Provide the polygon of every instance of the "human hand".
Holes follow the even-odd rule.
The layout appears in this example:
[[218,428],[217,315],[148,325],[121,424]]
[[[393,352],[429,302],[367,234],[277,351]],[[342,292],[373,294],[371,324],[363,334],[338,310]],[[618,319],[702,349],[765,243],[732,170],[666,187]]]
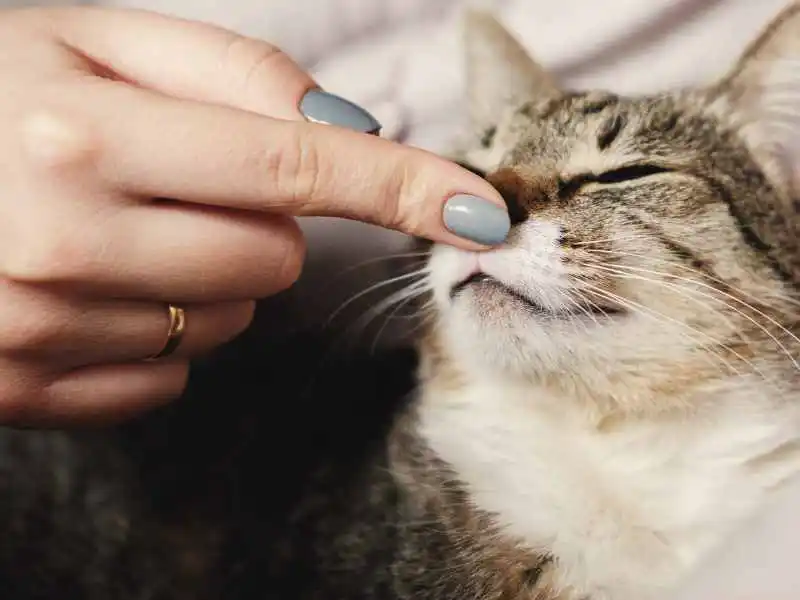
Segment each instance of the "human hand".
[[[508,217],[499,195],[479,177],[428,153],[363,134],[377,125],[365,111],[316,89],[313,80],[275,47],[210,26],[139,11],[74,8],[0,12],[0,80],[3,90],[0,109],[0,299],[0,423],[40,424],[117,420],[179,395],[185,385],[189,359],[233,338],[251,322],[255,300],[291,286],[302,270],[304,242],[294,217],[303,215],[349,217],[472,249],[501,242],[508,230]],[[164,347],[169,305],[185,308],[185,335],[169,357],[146,362]],[[305,120],[329,122],[340,127],[310,123]]]

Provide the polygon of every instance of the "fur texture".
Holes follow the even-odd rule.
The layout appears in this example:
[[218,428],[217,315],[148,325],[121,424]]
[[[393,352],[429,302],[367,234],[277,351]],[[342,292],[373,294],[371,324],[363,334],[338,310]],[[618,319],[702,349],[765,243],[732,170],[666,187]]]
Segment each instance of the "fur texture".
[[800,6],[792,4],[751,47],[725,80],[706,89],[680,91],[642,98],[622,98],[606,92],[563,93],[490,16],[470,16],[471,100],[475,136],[460,158],[482,170],[504,195],[518,221],[505,247],[483,254],[435,247],[429,265],[437,318],[422,352],[426,360],[420,412],[422,438],[456,471],[476,505],[493,514],[506,534],[552,556],[549,583],[567,598],[630,600],[655,597],[675,584],[800,468],[800,378],[798,374],[798,254],[797,182],[800,82]]
[[478,12],[467,16],[469,110],[474,129],[457,157],[485,175],[505,195],[515,224],[506,245],[480,254],[433,246],[424,271],[430,294],[418,357],[402,350],[385,357],[354,356],[305,337],[264,350],[269,322],[196,367],[183,400],[119,428],[88,432],[0,430],[0,596],[5,600],[296,600],[650,600],[673,588],[800,469],[800,416],[797,180],[800,77],[800,4],[794,3],[751,46],[728,76],[708,87],[641,98],[561,90],[494,19]]

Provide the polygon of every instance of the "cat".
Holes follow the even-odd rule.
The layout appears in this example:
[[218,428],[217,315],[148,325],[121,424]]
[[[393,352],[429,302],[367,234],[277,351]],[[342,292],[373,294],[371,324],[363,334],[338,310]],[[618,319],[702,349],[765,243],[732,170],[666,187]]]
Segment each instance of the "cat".
[[799,152],[800,110],[800,4],[792,2],[753,43],[727,76],[708,87],[626,99],[607,92],[566,92],[493,20],[473,16],[468,76],[474,140],[460,159],[485,173],[507,200],[516,227],[504,248],[480,255],[437,246],[429,261],[436,319],[423,344],[417,431],[433,453],[453,469],[474,505],[491,514],[505,535],[552,558],[542,577],[558,598],[624,600],[656,597],[668,590],[800,469],[800,395],[797,285],[800,281]]
[[379,356],[332,353],[327,340],[302,336],[264,349],[261,326],[194,367],[186,394],[177,402],[124,425],[95,431],[0,431],[0,595],[4,600],[363,599],[407,600],[650,600],[668,593],[800,471],[800,376],[797,365],[800,267],[800,222],[796,217],[799,113],[793,103],[800,88],[800,2],[780,13],[725,77],[707,87],[640,97],[562,90],[493,17],[477,11],[466,15],[468,108],[473,132],[452,157],[490,180],[508,204],[514,226],[505,245],[479,255],[436,244],[426,250],[423,328],[415,351],[400,348]]

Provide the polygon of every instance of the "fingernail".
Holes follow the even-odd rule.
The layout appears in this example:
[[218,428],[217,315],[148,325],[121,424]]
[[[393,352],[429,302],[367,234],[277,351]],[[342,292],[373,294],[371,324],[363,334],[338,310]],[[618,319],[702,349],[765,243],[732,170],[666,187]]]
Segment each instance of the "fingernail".
[[312,89],[307,92],[301,100],[298,107],[303,116],[310,122],[334,125],[366,133],[379,134],[382,125],[369,113],[359,106],[343,98],[318,89]]
[[451,197],[444,206],[443,219],[446,229],[458,236],[483,245],[492,246],[502,243],[507,237],[510,230],[510,220],[508,212],[502,207],[477,196],[465,194],[459,194]]

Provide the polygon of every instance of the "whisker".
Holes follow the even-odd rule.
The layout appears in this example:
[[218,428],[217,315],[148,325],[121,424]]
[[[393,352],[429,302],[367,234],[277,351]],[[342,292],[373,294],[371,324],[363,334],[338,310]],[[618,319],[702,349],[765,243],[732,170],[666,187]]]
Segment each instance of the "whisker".
[[[636,253],[617,250],[591,249],[591,253],[598,253],[618,255],[641,259],[644,261],[665,264],[695,274],[700,278],[718,283],[736,293],[751,300],[756,303],[763,305],[765,299],[757,297],[743,289],[735,287],[724,280],[720,278],[690,266],[661,258],[644,255]],[[781,297],[780,300],[785,301],[794,305],[800,307],[800,300],[789,297]]]
[[[710,289],[723,296],[739,303],[767,320],[774,325],[778,327],[800,345],[800,339],[773,318],[745,302],[730,294],[699,281],[656,271],[625,265],[616,265],[612,267],[605,265],[594,265],[594,267],[619,276],[624,275],[625,278],[641,280],[668,287],[667,282],[645,277],[629,274],[620,274],[618,270],[638,271],[662,277],[669,277]],[[796,369],[800,371],[800,365],[781,341],[761,323],[743,311],[710,294],[684,287],[686,291],[717,301],[726,306],[756,326],[774,342],[790,360]]]
[[376,318],[399,303],[410,301],[420,296],[429,289],[427,279],[413,282],[389,295],[367,311],[354,323],[348,329],[348,334],[354,334],[353,329],[357,329],[359,333],[364,331]]
[[[779,396],[784,396],[784,391],[773,377],[768,377],[758,366],[726,344],[701,331],[696,329],[681,321],[670,317],[634,301],[620,297],[620,296],[597,287],[590,284],[586,284],[601,296],[604,295],[608,298],[621,304],[630,304],[635,306],[642,310],[646,311],[695,333],[709,340],[715,345],[727,351],[748,367],[755,373],[760,376],[763,381],[771,386]],[[727,360],[705,344],[701,343],[701,347],[705,348],[708,352],[712,354],[730,370],[740,377],[741,373]],[[685,335],[689,340],[695,339]]]
[[[667,282],[625,274],[621,274],[614,272],[612,268],[602,265],[593,264],[591,268],[598,268],[610,273],[618,278],[627,279],[639,279],[667,287],[675,292],[700,306],[713,311],[713,309],[694,296],[693,297],[692,292],[714,299],[733,311],[741,313],[738,309],[729,305],[722,300],[703,293],[691,290],[683,286]],[[743,335],[738,329],[730,318],[722,314],[717,315],[726,323],[731,331],[746,345],[751,346],[753,341]]]
[[412,252],[393,254],[385,256],[375,257],[371,258],[350,266],[344,269],[334,277],[339,278],[353,271],[378,263],[387,262],[395,260],[415,258],[425,258],[429,255],[427,251],[418,251],[416,252]]
[[[706,303],[700,300],[697,296],[714,301],[744,318],[752,320],[748,315],[741,310],[719,298],[707,293],[692,289],[686,285],[682,285],[672,282],[656,280],[645,277],[635,276],[628,273],[623,274],[619,273],[612,273],[615,277],[629,279],[636,279],[653,283],[667,288],[674,291],[683,297],[693,302],[701,308],[704,308],[713,312],[726,323],[729,328],[740,340],[748,345],[752,344],[753,340],[744,336],[739,327],[726,315],[722,314],[713,307]],[[757,322],[757,326],[762,327]]]
[[427,266],[412,272],[404,274],[387,279],[372,285],[352,296],[338,307],[325,322],[324,327],[328,327],[339,314],[354,302],[368,294],[384,287],[410,279],[427,277],[429,270]]
[[387,315],[376,334],[372,343],[370,352],[374,354],[380,339],[388,324],[397,313],[401,309],[419,296],[419,295],[408,294],[403,300],[398,302],[388,315]]
[[[592,284],[586,283],[585,285],[598,295],[638,313],[650,318],[662,324],[670,323],[709,340],[714,346],[723,348],[732,354],[762,377],[765,381],[769,381],[765,375],[750,361],[720,341],[705,333],[679,320],[670,317],[632,300],[627,299]],[[716,358],[731,371],[738,376],[742,374],[731,363],[706,343],[698,340],[694,336],[684,332],[682,336],[700,346]]]
[[406,332],[405,335],[410,338],[414,336],[421,328],[427,325],[434,319],[436,315],[435,311],[429,309],[433,307],[428,307],[424,310],[421,310],[419,315],[417,319],[417,323]]
[[[569,292],[562,295],[571,303],[571,305],[580,310],[589,318],[593,321],[595,325],[600,325],[595,314],[589,309],[599,309],[597,304],[579,290],[574,289]],[[584,304],[575,301],[572,295],[576,295]],[[584,328],[586,328],[586,324],[584,322]]]
[[574,246],[589,246],[599,244],[604,244],[624,241],[645,239],[647,237],[640,233],[623,236],[617,236],[605,238],[601,238],[592,240],[583,240],[573,243]]

